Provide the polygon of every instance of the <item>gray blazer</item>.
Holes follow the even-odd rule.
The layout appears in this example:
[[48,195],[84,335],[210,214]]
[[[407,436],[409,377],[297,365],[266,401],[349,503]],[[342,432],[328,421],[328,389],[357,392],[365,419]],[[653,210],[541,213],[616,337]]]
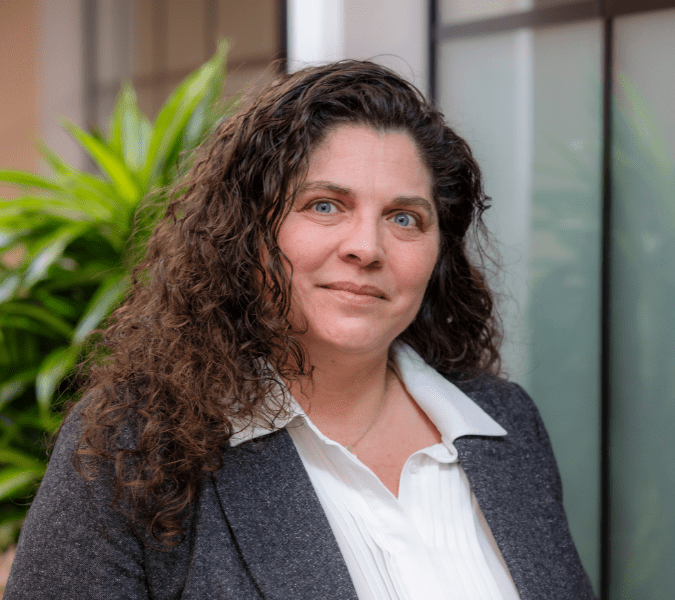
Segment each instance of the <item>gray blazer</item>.
[[[223,451],[223,467],[205,481],[188,523],[185,541],[172,550],[159,550],[130,528],[122,514],[109,508],[110,492],[104,476],[89,483],[72,469],[71,457],[79,430],[77,418],[70,418],[62,430],[45,477],[25,523],[4,600],[65,598],[72,599],[192,599],[357,600],[355,590],[335,539],[293,443],[285,429]],[[496,379],[483,378],[457,385],[509,432],[505,437],[466,436],[455,441],[461,462],[522,599],[593,599],[594,595],[571,538],[562,504],[561,483],[546,431],[534,404],[520,387]]]

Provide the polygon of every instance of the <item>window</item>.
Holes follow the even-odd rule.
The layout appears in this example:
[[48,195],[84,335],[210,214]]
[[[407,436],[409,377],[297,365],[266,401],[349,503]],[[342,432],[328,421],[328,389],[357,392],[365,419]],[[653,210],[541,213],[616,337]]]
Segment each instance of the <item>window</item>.
[[213,55],[218,40],[226,38],[230,43],[225,84],[225,96],[236,95],[250,86],[268,79],[285,67],[285,33],[284,28],[285,2],[278,0],[98,0],[84,3],[86,94],[86,122],[104,126],[110,116],[121,82],[130,79],[138,95],[140,108],[152,118],[171,92],[183,78]]
[[498,2],[432,0],[431,37],[432,91],[450,123],[470,142],[484,170],[486,191],[494,200],[487,219],[499,246],[505,279],[496,285],[504,295],[502,309],[507,336],[504,352],[508,373],[530,392],[541,411],[554,445],[565,487],[565,503],[574,539],[596,589],[604,598],[665,599],[675,594],[675,575],[669,566],[675,551],[675,517],[667,507],[675,505],[675,439],[670,431],[675,418],[675,318],[670,307],[675,306],[675,118],[671,109],[675,90],[675,1],[547,1],[505,0]]

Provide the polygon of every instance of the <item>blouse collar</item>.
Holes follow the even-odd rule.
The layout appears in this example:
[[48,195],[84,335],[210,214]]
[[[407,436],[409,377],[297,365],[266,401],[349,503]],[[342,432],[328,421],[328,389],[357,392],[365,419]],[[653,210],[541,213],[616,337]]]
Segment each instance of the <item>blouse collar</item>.
[[[431,367],[408,345],[396,342],[392,347],[393,364],[399,377],[410,394],[441,433],[443,443],[447,446],[452,444],[456,438],[469,435],[492,436],[504,436],[507,432],[462,391]],[[273,420],[273,426],[256,422],[238,427],[235,422],[235,432],[230,439],[230,445],[235,446],[285,427],[292,421],[299,418],[310,420],[285,387],[279,392],[290,398],[289,410],[285,414]]]

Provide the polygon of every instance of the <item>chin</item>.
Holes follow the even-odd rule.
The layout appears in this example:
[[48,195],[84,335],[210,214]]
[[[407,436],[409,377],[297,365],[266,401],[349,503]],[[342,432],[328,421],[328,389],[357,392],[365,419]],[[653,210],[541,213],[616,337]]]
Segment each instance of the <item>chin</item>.
[[320,330],[309,330],[305,336],[309,347],[321,347],[345,354],[369,354],[387,351],[391,343],[400,332],[388,330],[375,330],[371,327],[331,327]]

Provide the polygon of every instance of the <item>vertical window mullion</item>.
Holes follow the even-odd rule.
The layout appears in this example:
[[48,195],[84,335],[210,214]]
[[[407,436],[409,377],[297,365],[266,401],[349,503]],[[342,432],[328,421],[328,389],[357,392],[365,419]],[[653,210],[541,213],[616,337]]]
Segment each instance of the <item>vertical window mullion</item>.
[[611,401],[610,378],[610,325],[611,221],[611,158],[612,148],[611,113],[613,86],[612,64],[613,60],[613,19],[605,16],[604,25],[603,87],[603,146],[602,213],[601,238],[602,247],[601,300],[601,446],[600,450],[601,464],[600,468],[601,478],[601,535],[600,544],[601,586],[600,595],[602,600],[609,600],[610,594],[611,553],[610,542],[611,526],[610,509],[610,431]]
[[439,35],[439,0],[429,0],[428,7],[428,96],[431,102],[437,105],[437,83],[438,61],[438,55],[440,42]]

